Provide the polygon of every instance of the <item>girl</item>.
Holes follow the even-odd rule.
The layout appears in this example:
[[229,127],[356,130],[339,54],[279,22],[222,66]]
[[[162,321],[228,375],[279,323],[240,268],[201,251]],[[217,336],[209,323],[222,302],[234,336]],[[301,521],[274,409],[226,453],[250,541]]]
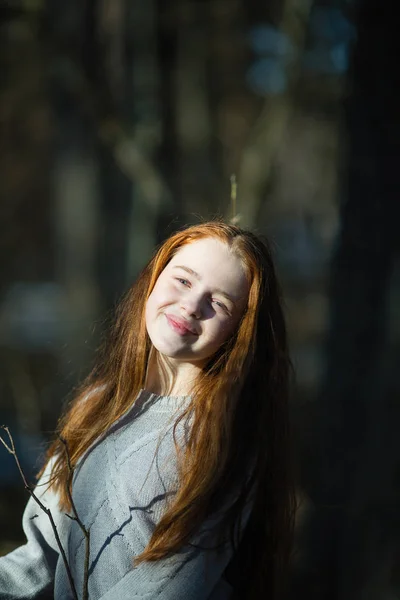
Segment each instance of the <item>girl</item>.
[[[85,577],[85,537],[76,520],[71,519],[70,471],[64,445],[60,437],[51,445],[36,493],[53,514],[76,588],[79,592],[87,579],[90,600],[126,600],[136,598],[171,600],[205,600],[277,598],[280,593],[288,559],[293,518],[294,496],[288,469],[288,387],[289,359],[278,283],[268,246],[252,233],[219,221],[189,227],[169,238],[155,254],[121,304],[113,332],[100,361],[61,420],[60,429],[73,467],[72,498],[80,519],[90,533],[90,557]],[[0,598],[4,600],[28,598],[72,599],[71,585],[46,514],[30,498],[22,520],[28,543],[0,560]]]

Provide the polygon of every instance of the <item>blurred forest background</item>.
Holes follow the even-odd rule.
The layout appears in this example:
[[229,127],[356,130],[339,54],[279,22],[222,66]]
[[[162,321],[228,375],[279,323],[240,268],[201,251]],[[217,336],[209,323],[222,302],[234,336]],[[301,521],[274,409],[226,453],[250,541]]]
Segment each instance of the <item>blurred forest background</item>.
[[[32,482],[64,402],[88,370],[111,310],[151,255],[154,246],[182,225],[222,215],[230,219],[230,175],[237,174],[240,223],[270,237],[283,286],[296,381],[292,403],[300,505],[289,597],[298,600],[393,600],[400,597],[400,410],[398,360],[400,352],[399,183],[400,133],[400,38],[394,0],[168,0],[0,0],[0,422],[11,427],[23,465]],[[24,540],[20,519],[27,496],[11,456],[0,447],[0,553],[6,553]]]

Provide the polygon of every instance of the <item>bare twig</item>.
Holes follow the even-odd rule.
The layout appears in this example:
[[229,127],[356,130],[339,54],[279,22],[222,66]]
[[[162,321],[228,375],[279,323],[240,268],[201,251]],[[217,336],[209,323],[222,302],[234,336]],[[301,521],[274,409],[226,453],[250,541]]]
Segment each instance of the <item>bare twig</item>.
[[26,478],[20,463],[15,447],[13,438],[7,426],[2,425],[0,428],[5,431],[9,439],[9,443],[6,442],[0,434],[0,441],[6,449],[14,458],[18,469],[24,484],[24,486],[33,499],[46,514],[50,521],[58,547],[60,551],[66,570],[73,596],[74,600],[79,600],[76,590],[71,571],[66,555],[59,536],[56,524],[55,523],[50,509],[45,506],[36,495],[32,488],[27,482]]
[[69,474],[67,482],[67,492],[68,496],[74,516],[67,515],[70,519],[77,522],[85,537],[85,550],[84,573],[82,596],[82,600],[88,600],[88,586],[89,570],[90,548],[90,530],[85,527],[78,515],[71,491],[71,487],[74,471],[71,463],[70,456],[66,440],[59,434],[59,438],[64,447]]
[[236,206],[237,192],[237,188],[236,175],[232,174],[230,179],[231,183],[231,194],[232,214],[232,220],[236,218]]
[[236,176],[235,174],[232,174],[230,179],[231,185],[231,200],[232,216],[230,220],[230,224],[235,225],[239,223],[241,219],[241,215],[236,212],[237,189],[237,185]]

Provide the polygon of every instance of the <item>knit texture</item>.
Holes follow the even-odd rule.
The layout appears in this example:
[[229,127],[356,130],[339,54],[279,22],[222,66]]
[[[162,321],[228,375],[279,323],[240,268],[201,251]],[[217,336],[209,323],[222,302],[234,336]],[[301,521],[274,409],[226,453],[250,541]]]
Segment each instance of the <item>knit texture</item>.
[[[229,545],[221,551],[206,551],[189,547],[169,558],[133,567],[133,558],[143,551],[166,507],[176,493],[177,480],[176,455],[173,438],[173,424],[180,410],[189,399],[184,397],[159,396],[142,390],[132,407],[108,432],[94,443],[77,466],[73,483],[73,497],[80,518],[91,533],[90,549],[89,600],[122,600],[143,599],[182,600],[227,600],[231,594],[231,588],[221,576],[231,557]],[[5,557],[0,558],[0,600],[37,599],[72,600],[72,595],[65,568],[48,518],[31,498],[23,515],[23,526],[28,542]],[[59,510],[57,495],[46,487],[51,467],[50,463],[38,484],[36,493],[51,510],[66,552],[79,597],[81,597],[85,548],[84,537],[78,525]],[[184,431],[182,421],[177,429],[178,441],[183,444]],[[212,541],[200,532],[196,538],[212,546]],[[204,532],[209,528],[205,522]]]

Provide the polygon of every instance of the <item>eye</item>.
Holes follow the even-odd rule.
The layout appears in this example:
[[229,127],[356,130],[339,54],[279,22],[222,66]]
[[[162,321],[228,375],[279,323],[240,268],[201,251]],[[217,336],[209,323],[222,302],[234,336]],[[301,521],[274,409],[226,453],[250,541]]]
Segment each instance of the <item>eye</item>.
[[220,308],[226,312],[229,312],[227,308],[221,301],[214,299],[212,299],[212,302],[218,306]]
[[176,278],[178,282],[185,286],[185,287],[189,287],[190,286],[190,282],[186,279],[182,278]]

